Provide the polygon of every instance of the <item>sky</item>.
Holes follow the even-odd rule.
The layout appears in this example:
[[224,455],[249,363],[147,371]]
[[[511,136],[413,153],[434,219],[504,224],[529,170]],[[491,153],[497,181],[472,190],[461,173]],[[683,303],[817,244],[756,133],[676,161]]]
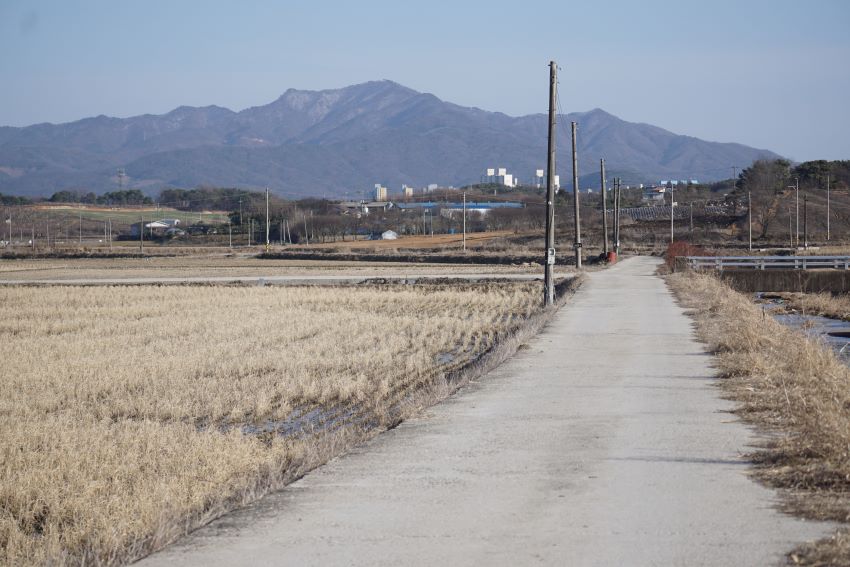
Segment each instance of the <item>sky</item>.
[[559,63],[559,99],[564,113],[601,108],[628,121],[653,124],[672,131],[712,141],[737,142],[776,152],[795,161],[850,158],[850,0],[762,0],[522,1],[387,1],[137,0],[0,0],[0,125],[21,126],[43,122],[66,122],[101,114],[122,117],[147,113],[162,114],[178,106],[220,105],[235,110],[270,103],[289,88],[316,90],[341,87],[371,80],[389,79],[454,103],[516,116],[548,110],[548,61]]

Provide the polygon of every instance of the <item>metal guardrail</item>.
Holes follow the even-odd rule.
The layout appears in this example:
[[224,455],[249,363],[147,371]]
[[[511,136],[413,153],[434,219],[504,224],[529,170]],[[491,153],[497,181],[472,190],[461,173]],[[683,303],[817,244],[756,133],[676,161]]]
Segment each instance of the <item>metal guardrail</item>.
[[802,270],[823,268],[830,269],[841,269],[846,270],[850,269],[850,256],[718,256],[714,257],[706,256],[688,256],[686,259],[690,267],[696,269],[714,269],[719,270],[730,269],[789,269]]

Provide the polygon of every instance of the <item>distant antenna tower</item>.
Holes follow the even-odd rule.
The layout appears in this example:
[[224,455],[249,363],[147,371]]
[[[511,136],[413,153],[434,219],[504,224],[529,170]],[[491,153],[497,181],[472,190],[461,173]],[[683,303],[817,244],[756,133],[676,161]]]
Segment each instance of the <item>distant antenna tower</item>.
[[119,187],[122,191],[124,189],[126,182],[127,176],[125,171],[124,168],[117,168],[117,174]]

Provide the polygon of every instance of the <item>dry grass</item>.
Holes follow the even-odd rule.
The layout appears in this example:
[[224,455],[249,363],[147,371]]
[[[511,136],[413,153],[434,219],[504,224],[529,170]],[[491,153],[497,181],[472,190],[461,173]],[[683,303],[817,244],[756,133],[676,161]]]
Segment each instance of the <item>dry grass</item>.
[[141,287],[64,288],[0,287],[0,564],[108,564],[125,562],[146,553],[203,522],[307,470],[366,434],[354,426],[324,435],[282,436],[268,426],[288,418],[296,408],[348,408],[353,423],[390,424],[399,417],[399,406],[421,402],[420,392],[489,350],[499,340],[524,325],[538,310],[539,286],[523,284],[492,284],[475,286],[388,286],[379,288]]
[[[458,248],[462,246],[463,240],[463,234],[436,234],[432,235],[401,236],[393,240],[372,240],[342,241],[319,243],[312,243],[308,245],[299,245],[292,247],[293,249],[304,250],[331,248],[343,250],[371,250],[404,249]],[[512,235],[514,231],[502,231],[467,233],[466,240],[468,246],[475,247],[492,240]]]
[[827,293],[810,294],[802,293],[784,293],[780,294],[785,301],[787,306],[791,308],[807,314],[816,315],[837,319],[846,320],[850,320],[850,297],[843,295],[835,295]]
[[168,278],[191,277],[258,277],[284,275],[320,274],[327,275],[380,276],[388,274],[415,275],[425,273],[435,274],[486,273],[490,274],[513,273],[541,273],[540,266],[527,267],[504,265],[452,265],[419,263],[340,261],[336,260],[299,260],[261,259],[250,256],[234,256],[216,255],[196,257],[101,258],[1,260],[0,265],[0,280],[12,281],[31,280],[45,281],[71,279],[147,278],[163,277]]
[[[690,272],[671,275],[668,280],[684,304],[694,310],[700,335],[717,354],[717,363],[726,379],[721,383],[731,397],[740,402],[739,414],[749,421],[769,428],[777,434],[774,441],[753,455],[758,477],[772,486],[785,489],[787,510],[813,518],[850,522],[850,371],[829,348],[783,326],[767,316],[745,296],[736,292],[712,276]],[[797,550],[791,557],[796,563],[811,565],[850,565],[850,547],[847,535],[841,532],[834,537]]]

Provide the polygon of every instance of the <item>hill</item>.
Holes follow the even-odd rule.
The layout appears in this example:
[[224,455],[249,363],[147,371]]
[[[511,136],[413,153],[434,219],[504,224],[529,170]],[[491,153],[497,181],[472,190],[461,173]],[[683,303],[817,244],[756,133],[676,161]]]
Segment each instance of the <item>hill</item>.
[[[430,183],[455,186],[478,182],[487,167],[506,167],[523,181],[530,181],[534,170],[545,166],[547,117],[543,114],[518,117],[459,106],[389,81],[375,81],[334,90],[316,91],[289,90],[272,103],[235,112],[222,107],[180,107],[164,115],[143,115],[124,119],[101,116],[64,124],[39,124],[22,128],[0,127],[0,192],[34,196],[47,195],[62,189],[113,190],[118,186],[117,168],[125,169],[127,186],[150,192],[165,186],[193,187],[202,184],[253,188],[269,186],[281,196],[359,196],[379,182],[396,192],[402,183],[420,187]],[[599,157],[605,157],[611,177],[619,174],[627,183],[650,182],[666,178],[697,178],[703,182],[730,176],[732,166],[745,167],[758,158],[775,158],[777,154],[737,144],[709,142],[676,134],[651,125],[627,122],[600,109],[560,116],[558,169],[565,186],[570,178],[569,121],[579,124],[579,169],[583,176],[582,186],[596,186]]]

